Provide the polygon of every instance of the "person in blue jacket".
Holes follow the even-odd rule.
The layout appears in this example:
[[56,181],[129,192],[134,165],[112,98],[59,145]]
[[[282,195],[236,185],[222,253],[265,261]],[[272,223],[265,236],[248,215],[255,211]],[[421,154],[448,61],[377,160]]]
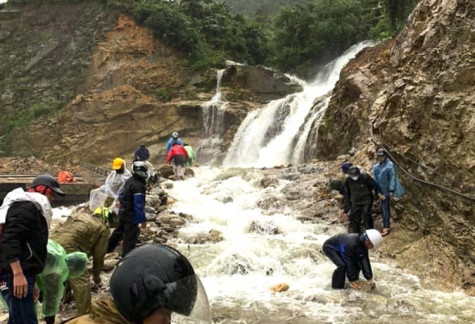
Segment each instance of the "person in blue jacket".
[[373,274],[369,258],[368,250],[377,247],[381,244],[383,239],[381,233],[374,229],[369,229],[363,234],[352,233],[350,234],[342,234],[334,236],[325,241],[322,248],[324,253],[337,267],[332,276],[332,289],[343,289],[345,282],[345,274],[350,282],[351,289],[359,289],[358,283],[360,270],[363,275],[370,283],[371,288],[376,287],[373,278]]
[[168,154],[174,144],[176,143],[182,146],[183,146],[184,143],[180,137],[179,139],[179,135],[176,131],[172,133],[172,137],[170,137],[166,145],[166,153]]
[[388,159],[387,152],[383,149],[378,149],[377,154],[378,162],[373,165],[372,172],[375,180],[379,186],[383,195],[380,202],[381,204],[381,210],[383,222],[383,229],[381,233],[384,236],[390,233],[390,199],[393,198],[393,195],[396,188],[396,172],[394,164]]
[[133,162],[132,169],[132,177],[126,181],[123,188],[119,193],[119,200],[120,204],[119,215],[119,222],[117,227],[111,235],[109,239],[107,252],[109,253],[113,251],[123,237],[122,257],[135,248],[140,232],[139,223],[142,229],[146,228],[145,208],[146,182],[150,175],[146,162],[141,161]]

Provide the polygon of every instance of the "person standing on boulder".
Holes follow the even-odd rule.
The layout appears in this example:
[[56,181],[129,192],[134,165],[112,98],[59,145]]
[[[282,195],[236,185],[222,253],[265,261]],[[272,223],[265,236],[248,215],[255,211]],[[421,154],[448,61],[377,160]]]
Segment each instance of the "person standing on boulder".
[[374,164],[372,169],[373,175],[381,190],[382,194],[380,197],[381,210],[383,222],[383,229],[381,233],[384,236],[389,234],[390,230],[390,200],[393,196],[394,192],[396,188],[396,171],[393,163],[389,160],[387,156],[387,152],[383,149],[378,149],[377,154],[378,162]]
[[178,144],[179,143],[174,143],[172,148],[169,152],[166,161],[169,165],[173,160],[173,170],[176,177],[183,180],[185,175],[185,165],[188,159],[189,158],[188,153],[183,146]]
[[322,248],[323,252],[337,267],[332,276],[332,289],[343,289],[345,282],[345,275],[349,279],[351,289],[359,289],[358,279],[361,270],[363,275],[370,283],[371,288],[376,287],[373,278],[373,274],[369,258],[368,250],[377,247],[382,243],[383,239],[379,231],[373,229],[369,229],[363,234],[352,233],[350,234],[342,234],[334,236],[325,241]]
[[4,202],[0,209],[0,223],[2,230],[0,242],[0,291],[8,307],[9,315],[9,323],[34,324],[38,323],[34,305],[34,298],[35,276],[43,271],[47,255],[48,229],[52,216],[51,203],[56,195],[64,196],[56,179],[49,175],[41,175],[34,179],[31,187],[26,192],[21,188],[14,189],[5,197]]
[[350,224],[349,233],[361,233],[361,220],[363,215],[365,229],[370,229],[374,228],[373,217],[372,219],[371,210],[373,202],[373,191],[377,193],[381,199],[382,195],[378,185],[370,175],[362,172],[357,166],[353,166],[348,169],[348,177],[346,178],[341,191],[344,197],[345,206],[344,207],[344,214],[349,214]]
[[167,155],[172,148],[174,144],[178,144],[182,146],[183,146],[184,143],[180,137],[179,139],[179,135],[177,131],[173,132],[167,143],[165,149],[166,149],[166,153]]

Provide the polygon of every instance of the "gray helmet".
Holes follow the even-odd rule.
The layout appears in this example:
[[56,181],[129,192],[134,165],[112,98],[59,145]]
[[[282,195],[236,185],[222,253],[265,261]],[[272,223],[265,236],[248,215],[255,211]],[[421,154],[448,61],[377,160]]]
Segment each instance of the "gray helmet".
[[387,154],[386,150],[385,150],[381,148],[382,149],[378,149],[377,154],[377,156],[382,156],[386,157],[387,155]]
[[176,131],[172,133],[172,137],[176,139],[176,137],[177,139],[179,135],[178,132],[176,132]]
[[35,187],[41,185],[45,186],[51,189],[56,194],[60,196],[65,196],[65,193],[59,188],[59,184],[57,180],[52,176],[48,174],[44,174],[37,177],[33,180],[32,187]]
[[[140,322],[159,308],[187,316],[192,316],[192,312],[196,313],[195,309],[206,294],[189,261],[178,251],[165,245],[157,244],[148,244],[133,250],[122,259],[115,270],[110,280],[110,291],[119,312],[128,320],[134,322]],[[207,307],[209,316],[209,305]]]
[[132,164],[132,174],[136,175],[141,178],[145,180],[147,180],[149,176],[149,174],[148,167],[146,163],[142,161],[137,161]]

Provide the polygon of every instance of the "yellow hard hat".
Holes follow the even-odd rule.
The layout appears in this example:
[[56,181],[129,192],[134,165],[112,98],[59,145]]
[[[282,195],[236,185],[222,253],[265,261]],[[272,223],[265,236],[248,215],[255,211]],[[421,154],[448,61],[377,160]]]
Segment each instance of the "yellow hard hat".
[[118,170],[122,168],[122,167],[125,162],[122,158],[115,158],[113,161],[112,165],[112,169],[114,170]]

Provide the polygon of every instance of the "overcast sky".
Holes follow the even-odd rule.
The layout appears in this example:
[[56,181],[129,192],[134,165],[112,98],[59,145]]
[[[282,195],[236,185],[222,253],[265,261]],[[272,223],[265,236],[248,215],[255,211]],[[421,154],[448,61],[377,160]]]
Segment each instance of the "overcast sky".
[[7,0],[0,0],[0,4],[1,3],[7,2]]

